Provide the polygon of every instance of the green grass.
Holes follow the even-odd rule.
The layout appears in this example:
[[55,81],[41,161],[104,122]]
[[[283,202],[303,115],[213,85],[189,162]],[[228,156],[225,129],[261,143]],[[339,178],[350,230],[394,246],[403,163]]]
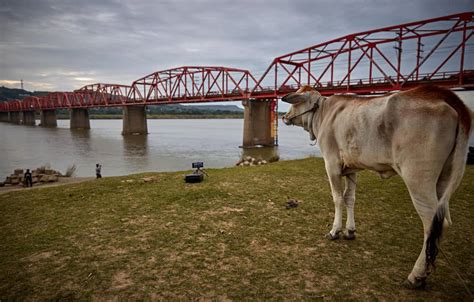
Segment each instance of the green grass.
[[[280,162],[264,166],[209,170],[210,177],[200,184],[184,184],[183,173],[152,173],[110,178],[54,188],[46,188],[0,195],[0,300],[111,299],[118,296],[122,300],[189,300],[193,299],[232,300],[389,300],[435,301],[440,300],[469,300],[460,281],[442,256],[438,258],[437,269],[428,279],[427,289],[423,291],[406,290],[400,284],[408,275],[420,251],[422,243],[422,226],[401,179],[397,177],[382,182],[375,173],[363,172],[358,178],[356,209],[357,239],[353,241],[328,241],[322,236],[330,230],[333,217],[333,205],[322,159],[312,158],[301,160]],[[472,239],[474,204],[474,167],[468,167],[463,182],[451,202],[453,225],[446,234],[443,247],[454,267],[461,271],[470,288],[474,291],[474,256]],[[298,208],[287,210],[285,205],[289,197],[302,201]],[[150,182],[143,181],[142,177],[154,177]]]

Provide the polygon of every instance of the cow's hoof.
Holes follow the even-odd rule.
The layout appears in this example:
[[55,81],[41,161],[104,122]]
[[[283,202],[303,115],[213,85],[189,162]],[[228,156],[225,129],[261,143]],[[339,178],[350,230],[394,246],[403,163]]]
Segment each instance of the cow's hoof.
[[426,285],[426,278],[415,278],[415,282],[414,283],[412,282],[408,279],[405,280],[402,285],[406,288],[409,289],[425,289]]
[[341,231],[337,231],[335,235],[332,235],[330,232],[325,235],[325,238],[327,238],[332,241],[335,240],[339,239],[340,237],[339,235]]
[[343,234],[343,239],[348,240],[354,240],[356,238],[355,234],[355,230],[346,230],[348,231]]

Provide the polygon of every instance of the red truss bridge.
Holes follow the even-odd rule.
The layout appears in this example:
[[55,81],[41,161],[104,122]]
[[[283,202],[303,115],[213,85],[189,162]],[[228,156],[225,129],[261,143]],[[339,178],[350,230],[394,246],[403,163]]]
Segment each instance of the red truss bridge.
[[131,85],[107,84],[94,84],[85,86],[73,92],[56,92],[40,97],[29,97],[0,104],[0,112],[70,108],[81,108],[182,103],[216,102],[252,99],[275,99],[304,85],[312,85],[325,95],[340,93],[350,93],[367,94],[406,89],[421,84],[430,83],[452,88],[474,89],[474,45],[473,41],[474,11],[398,25],[348,35],[275,58],[258,80],[247,70],[225,67],[201,66],[186,66],[158,71],[134,81]]
[[142,103],[153,104],[186,103],[207,102],[230,101],[241,100],[249,98],[250,92],[254,87],[257,81],[251,73],[247,70],[224,67],[183,66],[153,73],[137,80],[132,83],[129,95],[129,101]]
[[115,84],[109,84],[98,83],[94,84],[87,85],[79,89],[74,91],[74,94],[78,96],[78,100],[82,107],[103,107],[118,106],[122,106],[128,102],[128,95],[130,92],[131,87],[127,85]]
[[351,93],[366,94],[407,89],[414,86],[427,83],[440,85],[451,88],[458,87],[473,87],[474,81],[473,38],[473,11],[459,14],[382,28],[349,35],[325,42],[275,58],[272,63],[265,71],[250,95],[257,98],[277,97],[294,90],[303,85],[314,85],[322,94],[329,95],[337,93]]

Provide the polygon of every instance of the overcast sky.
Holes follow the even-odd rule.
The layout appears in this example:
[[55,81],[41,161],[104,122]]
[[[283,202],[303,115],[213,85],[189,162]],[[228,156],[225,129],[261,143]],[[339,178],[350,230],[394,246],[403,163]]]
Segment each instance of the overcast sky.
[[466,11],[474,11],[474,1],[413,0],[403,1],[246,1],[131,1],[95,0],[47,1],[0,0],[0,84],[9,87],[20,87],[19,80],[23,79],[27,90],[71,90],[96,82],[129,84],[134,80],[155,71],[185,65],[210,65],[227,66],[248,69],[258,78],[274,57],[340,36],[366,30]]

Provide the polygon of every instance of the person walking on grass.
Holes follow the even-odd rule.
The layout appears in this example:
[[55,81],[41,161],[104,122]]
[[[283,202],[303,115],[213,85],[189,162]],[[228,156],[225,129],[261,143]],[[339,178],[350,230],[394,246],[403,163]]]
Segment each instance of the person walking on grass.
[[101,167],[102,167],[98,162],[96,165],[96,177],[97,179],[102,178],[101,173]]
[[32,187],[32,175],[29,169],[26,169],[26,172],[24,174],[24,179],[26,187]]

